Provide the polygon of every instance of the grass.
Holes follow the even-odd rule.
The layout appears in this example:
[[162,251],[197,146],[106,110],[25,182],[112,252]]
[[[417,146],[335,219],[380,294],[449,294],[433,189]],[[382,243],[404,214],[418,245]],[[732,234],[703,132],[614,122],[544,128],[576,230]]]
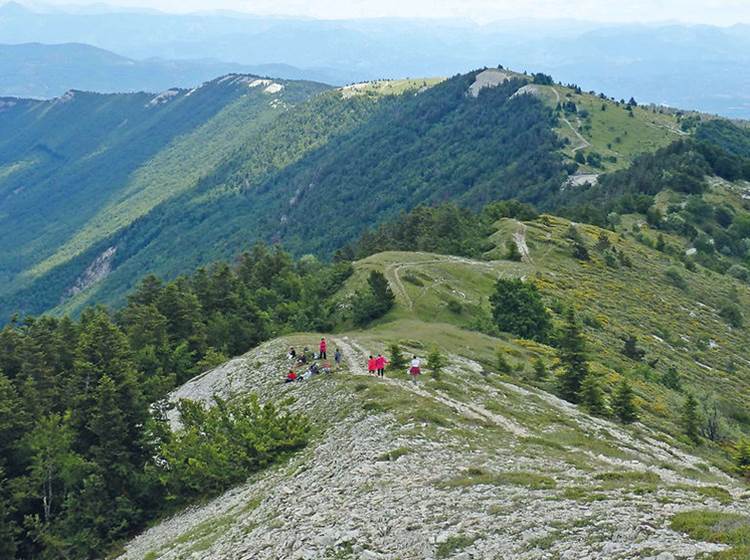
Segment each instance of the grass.
[[462,534],[460,535],[455,535],[450,537],[444,542],[439,544],[436,551],[436,558],[442,559],[449,558],[452,554],[469,546],[477,539],[474,537]]
[[489,485],[503,486],[507,485],[520,486],[533,490],[545,490],[554,489],[557,485],[556,481],[549,477],[535,473],[523,471],[511,471],[498,473],[490,472],[478,467],[473,467],[466,470],[463,475],[443,482],[442,485],[449,488],[465,487],[484,484]]
[[750,549],[750,517],[744,515],[707,510],[698,510],[680,513],[674,516],[671,522],[671,528],[676,531],[686,533],[695,540],[732,545],[737,547],[730,551],[723,552],[714,557],[724,560],[738,558],[748,558],[747,553]]
[[400,447],[382,454],[376,458],[376,461],[383,462],[389,462],[394,461],[403,456],[411,452],[411,450],[407,447]]
[[[554,86],[563,101],[573,101],[578,106],[578,114],[567,115],[568,119],[575,128],[591,145],[584,153],[597,152],[605,158],[601,169],[585,166],[581,171],[594,172],[609,171],[626,167],[637,154],[652,151],[667,145],[682,136],[675,131],[678,127],[676,117],[668,112],[660,113],[644,107],[636,107],[631,118],[625,106],[587,93],[578,94],[572,89],[558,86]],[[563,139],[568,138],[571,142],[563,154],[572,159],[574,154],[573,148],[579,145],[580,141],[561,118],[556,130]],[[557,99],[550,86],[540,86],[542,92],[550,92],[541,97],[552,107],[556,107]],[[584,110],[589,116],[580,117]],[[609,162],[608,158],[617,158]]]

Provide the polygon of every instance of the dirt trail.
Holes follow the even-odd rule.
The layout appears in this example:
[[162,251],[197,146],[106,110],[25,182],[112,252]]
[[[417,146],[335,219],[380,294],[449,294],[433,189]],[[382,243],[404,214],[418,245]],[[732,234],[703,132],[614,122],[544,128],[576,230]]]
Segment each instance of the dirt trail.
[[[572,149],[573,153],[577,152],[583,149],[589,148],[591,145],[578,131],[566,117],[561,113],[561,118],[568,126],[581,143],[582,144]],[[560,95],[556,89],[553,87],[551,88],[554,93],[556,97],[556,102],[560,103],[561,99]]]
[[[530,433],[515,421],[490,411],[479,405],[464,403],[454,399],[439,391],[429,391],[421,385],[408,381],[404,381],[392,378],[382,378],[383,382],[400,387],[425,398],[432,399],[437,401],[469,419],[492,423],[517,436],[526,436]],[[347,337],[331,339],[342,351],[351,371],[357,375],[369,375],[363,364],[369,355],[359,344]]]
[[393,263],[385,267],[384,271],[388,280],[389,280],[396,296],[403,300],[409,310],[413,310],[414,304],[406,289],[400,276],[401,272],[409,268],[416,266],[436,264],[442,264],[452,262],[493,269],[494,265],[489,262],[478,261],[462,257],[450,256],[447,255],[440,259],[407,262]]
[[514,241],[521,256],[522,263],[533,264],[533,260],[531,257],[529,249],[526,240],[526,232],[527,228],[525,224],[519,222],[517,231],[512,235]]

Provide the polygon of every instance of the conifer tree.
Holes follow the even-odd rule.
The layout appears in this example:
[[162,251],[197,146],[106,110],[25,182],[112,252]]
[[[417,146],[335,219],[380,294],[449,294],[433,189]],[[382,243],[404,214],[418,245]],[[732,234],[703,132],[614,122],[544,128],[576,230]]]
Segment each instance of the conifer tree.
[[558,342],[558,357],[564,370],[558,380],[560,396],[573,403],[579,402],[579,395],[583,382],[589,372],[586,355],[586,348],[585,341],[580,324],[577,320],[574,310],[570,308],[566,315],[566,322]]
[[541,358],[537,357],[535,361],[533,366],[536,379],[541,381],[547,379],[549,373],[546,366],[544,362]]
[[407,365],[407,360],[403,353],[399,344],[397,343],[391,343],[388,348],[389,356],[390,360],[388,366],[389,370],[398,372],[404,370]]
[[583,407],[591,414],[599,416],[606,416],[608,412],[603,391],[601,385],[599,377],[593,373],[589,373],[583,380],[579,394],[579,400]]
[[737,452],[735,456],[735,461],[738,473],[744,477],[750,479],[750,439],[742,439],[737,446]]
[[687,396],[683,407],[682,416],[683,429],[688,438],[695,443],[700,443],[700,423],[697,400],[691,392]]
[[627,380],[623,379],[615,390],[612,401],[612,406],[615,416],[622,422],[626,424],[634,422],[638,419],[637,411],[634,400],[634,394],[631,386]]
[[638,346],[636,337],[633,335],[629,335],[627,339],[625,339],[624,344],[622,351],[622,354],[631,359],[637,361],[641,361],[645,355],[645,351]]
[[427,366],[431,373],[433,379],[439,380],[443,369],[447,365],[447,361],[440,351],[437,347],[433,347],[427,357]]
[[10,518],[12,511],[7,494],[7,483],[3,469],[0,466],[0,558],[7,559],[15,558],[17,548],[16,539],[17,528]]

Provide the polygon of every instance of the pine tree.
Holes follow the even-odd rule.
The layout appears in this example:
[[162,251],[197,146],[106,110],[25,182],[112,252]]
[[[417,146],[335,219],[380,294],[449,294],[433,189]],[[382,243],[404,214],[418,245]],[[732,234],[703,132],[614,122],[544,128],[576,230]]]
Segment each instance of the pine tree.
[[622,354],[631,359],[636,361],[640,361],[644,358],[645,354],[644,350],[638,347],[636,338],[634,335],[630,335],[624,342],[624,345],[622,350]]
[[689,393],[686,398],[683,408],[682,415],[683,429],[688,438],[695,443],[700,443],[700,438],[699,432],[700,428],[700,422],[698,408],[698,402],[691,392]]
[[750,439],[742,439],[737,446],[737,451],[735,457],[735,461],[738,473],[744,477],[750,479]]
[[579,399],[582,406],[591,414],[599,416],[606,416],[608,412],[603,391],[601,385],[599,376],[589,373],[583,380],[579,394]]
[[538,380],[546,380],[549,373],[545,364],[543,360],[539,357],[534,361],[534,365],[533,365],[535,377]]
[[15,558],[17,548],[16,539],[17,528],[10,518],[12,512],[10,503],[7,497],[6,487],[7,485],[2,468],[0,468],[0,558],[7,559]]
[[504,352],[500,350],[497,351],[496,358],[497,368],[500,373],[509,374],[512,372],[512,368],[507,359]]
[[626,424],[634,422],[638,419],[637,411],[634,400],[634,394],[632,388],[627,380],[623,379],[615,390],[612,401],[612,406],[615,416],[622,422]]
[[390,360],[387,368],[391,371],[399,372],[405,369],[407,365],[407,360],[402,351],[398,343],[391,343],[388,348],[388,351],[390,356]]
[[558,380],[559,386],[559,392],[562,397],[570,402],[577,403],[579,399],[579,393],[584,380],[589,372],[586,356],[586,346],[581,327],[571,307],[566,314],[566,323],[558,342],[558,357],[563,367],[563,371]]
[[443,369],[447,365],[447,361],[440,351],[437,347],[433,347],[433,348],[427,357],[427,366],[431,373],[433,379],[439,380]]

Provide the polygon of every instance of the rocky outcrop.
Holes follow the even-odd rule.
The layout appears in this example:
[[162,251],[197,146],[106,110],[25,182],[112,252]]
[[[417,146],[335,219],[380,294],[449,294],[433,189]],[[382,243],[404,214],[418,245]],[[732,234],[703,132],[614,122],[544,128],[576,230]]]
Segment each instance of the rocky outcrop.
[[114,246],[108,248],[95,259],[76,280],[74,284],[65,292],[63,299],[72,297],[84,291],[105,278],[111,273],[112,267],[112,262],[118,249]]
[[[121,559],[311,559],[315,558],[418,559],[446,558],[503,559],[695,558],[724,546],[693,541],[668,527],[674,513],[702,507],[732,511],[742,510],[741,489],[727,476],[703,464],[701,460],[657,438],[641,425],[633,431],[587,415],[552,395],[483,376],[481,366],[464,357],[454,355],[441,383],[422,381],[415,386],[402,375],[381,380],[363,375],[361,341],[342,337],[330,342],[345,351],[345,368],[303,383],[281,384],[287,347],[314,343],[315,336],[276,340],[198,377],[170,395],[209,403],[214,393],[226,398],[251,391],[269,399],[294,398],[293,408],[307,413],[320,432],[308,448],[288,463],[254,477],[247,484],[151,528],[127,545]],[[719,484],[736,499],[732,504],[721,504],[700,488]]]

